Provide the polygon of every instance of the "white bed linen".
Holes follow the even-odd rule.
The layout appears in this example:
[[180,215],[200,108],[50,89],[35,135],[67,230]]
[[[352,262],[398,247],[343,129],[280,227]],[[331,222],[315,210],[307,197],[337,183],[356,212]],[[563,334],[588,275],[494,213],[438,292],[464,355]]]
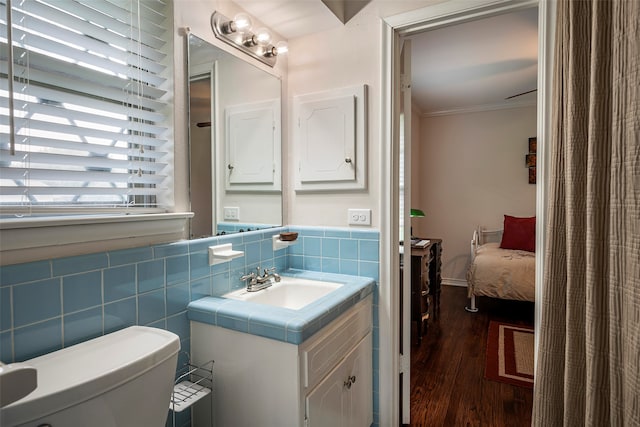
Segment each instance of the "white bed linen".
[[467,271],[468,295],[485,296],[514,300],[535,301],[535,254],[527,251],[504,249],[499,248],[499,243],[486,243],[477,249],[475,257]]

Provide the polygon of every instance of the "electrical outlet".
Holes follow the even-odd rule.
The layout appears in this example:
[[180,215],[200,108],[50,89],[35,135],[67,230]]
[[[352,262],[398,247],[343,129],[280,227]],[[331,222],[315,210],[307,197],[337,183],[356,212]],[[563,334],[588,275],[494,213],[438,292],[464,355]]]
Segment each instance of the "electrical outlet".
[[224,207],[223,210],[223,214],[224,220],[232,220],[237,221],[240,219],[239,216],[239,207]]
[[371,225],[371,209],[348,209],[348,225]]

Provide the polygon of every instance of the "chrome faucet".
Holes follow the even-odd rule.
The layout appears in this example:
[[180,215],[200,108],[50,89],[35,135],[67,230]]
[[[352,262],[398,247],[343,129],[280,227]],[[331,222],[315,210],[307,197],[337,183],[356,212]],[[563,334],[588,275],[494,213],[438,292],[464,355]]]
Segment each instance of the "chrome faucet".
[[247,292],[253,292],[261,290],[272,286],[273,281],[280,282],[281,278],[279,274],[276,273],[276,268],[265,269],[261,276],[261,271],[260,267],[256,267],[257,272],[252,272],[248,274],[241,277],[241,280],[247,282]]

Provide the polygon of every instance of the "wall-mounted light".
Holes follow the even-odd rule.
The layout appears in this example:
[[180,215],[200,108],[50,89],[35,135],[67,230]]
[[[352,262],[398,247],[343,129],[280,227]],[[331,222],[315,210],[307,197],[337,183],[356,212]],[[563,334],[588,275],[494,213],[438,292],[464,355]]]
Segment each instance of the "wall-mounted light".
[[280,41],[274,44],[272,42],[272,36],[266,28],[262,28],[252,31],[252,25],[250,17],[244,13],[237,14],[232,20],[218,12],[213,12],[211,19],[211,24],[215,37],[239,49],[273,68],[277,60],[277,56],[287,52],[288,48],[286,42]]

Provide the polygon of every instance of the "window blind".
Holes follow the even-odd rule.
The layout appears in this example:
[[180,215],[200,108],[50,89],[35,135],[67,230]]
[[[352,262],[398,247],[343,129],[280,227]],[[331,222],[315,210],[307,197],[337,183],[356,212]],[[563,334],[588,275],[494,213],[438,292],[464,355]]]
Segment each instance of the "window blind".
[[[170,0],[0,0],[0,207],[3,213],[108,212],[127,210],[165,210],[171,202],[170,185],[172,147],[170,109],[167,105],[169,79],[172,68],[172,25]],[[9,94],[9,63],[9,29],[11,33],[13,56],[13,92]],[[7,23],[9,5],[11,12],[11,29]],[[10,97],[14,106],[13,115],[8,108]],[[10,139],[11,124],[15,137]]]

